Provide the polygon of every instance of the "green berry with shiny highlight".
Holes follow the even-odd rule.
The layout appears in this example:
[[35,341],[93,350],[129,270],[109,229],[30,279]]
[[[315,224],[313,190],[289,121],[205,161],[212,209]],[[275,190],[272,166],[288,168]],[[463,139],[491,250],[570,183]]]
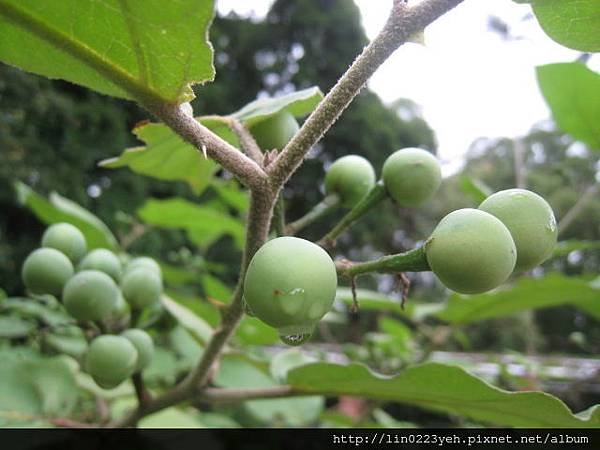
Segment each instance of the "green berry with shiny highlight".
[[84,236],[78,228],[68,223],[56,223],[47,228],[42,237],[42,247],[53,248],[63,253],[75,264],[84,256],[87,250],[87,244]]
[[55,296],[59,296],[68,280],[72,277],[74,270],[72,263],[62,252],[52,248],[41,248],[32,252],[25,260],[22,267],[22,279],[27,289],[32,293],[38,295],[50,294]]
[[276,149],[280,150],[285,147],[292,137],[296,134],[299,129],[298,123],[293,115],[285,110],[283,110],[265,119],[250,126],[249,130],[258,145],[262,150],[267,151]]
[[325,190],[327,195],[335,194],[339,194],[343,206],[350,208],[360,201],[371,190],[375,184],[376,179],[375,172],[370,162],[362,156],[356,155],[347,155],[338,159],[331,165],[326,174],[325,179]]

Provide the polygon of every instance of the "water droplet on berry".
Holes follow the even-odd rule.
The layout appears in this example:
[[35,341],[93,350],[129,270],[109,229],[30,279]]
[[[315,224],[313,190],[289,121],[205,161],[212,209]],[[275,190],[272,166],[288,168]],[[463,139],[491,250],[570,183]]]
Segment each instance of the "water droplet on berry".
[[297,346],[301,345],[306,342],[310,339],[311,335],[310,333],[303,333],[305,334],[285,335],[280,335],[280,338],[282,342],[288,345],[293,346]]

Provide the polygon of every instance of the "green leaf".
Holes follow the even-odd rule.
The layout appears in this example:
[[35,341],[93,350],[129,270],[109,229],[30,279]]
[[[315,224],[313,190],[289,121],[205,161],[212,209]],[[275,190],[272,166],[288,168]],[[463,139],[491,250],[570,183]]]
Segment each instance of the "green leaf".
[[138,210],[138,214],[144,222],[159,227],[186,230],[190,240],[200,247],[206,247],[223,235],[230,235],[238,246],[242,247],[245,234],[244,225],[239,220],[210,208],[201,206],[180,198],[173,198],[165,200],[150,199]]
[[230,115],[248,126],[262,121],[275,114],[285,109],[295,117],[302,117],[307,115],[315,109],[323,97],[322,93],[318,87],[313,87],[278,97],[257,99]]
[[[118,157],[107,159],[98,163],[101,167],[113,169],[117,168],[128,167],[136,173],[163,180],[174,181],[183,181],[187,183],[196,195],[201,194],[211,181],[213,175],[218,170],[218,166],[213,160],[205,158],[203,154],[194,147],[184,141],[169,128],[162,124],[154,123],[146,123],[136,127],[133,131],[136,136],[147,145],[143,146],[127,149]],[[237,144],[235,137],[228,128],[214,119],[206,121],[214,131],[218,131],[223,137]]]
[[277,332],[274,328],[255,318],[245,315],[236,331],[235,337],[236,341],[241,343],[244,345],[255,345],[257,346],[272,345],[280,342],[279,334]]
[[480,180],[471,177],[465,174],[459,176],[459,185],[464,194],[470,197],[473,202],[478,205],[482,202],[492,193],[491,189]]
[[0,367],[0,423],[3,424],[3,413],[18,412],[34,415],[42,415],[52,417],[64,417],[71,413],[77,402],[78,392],[76,381],[68,365],[62,357],[54,357],[50,358],[42,357],[29,349],[12,349],[0,351],[1,362]]
[[586,143],[592,150],[600,150],[600,104],[600,74],[596,73],[579,63],[557,63],[537,67],[537,77],[540,88],[552,112],[555,121],[562,130],[570,134],[576,139]]
[[506,316],[527,310],[543,308],[569,304],[582,309],[596,318],[600,318],[600,304],[597,300],[600,296],[600,289],[596,289],[586,280],[555,274],[551,274],[541,279],[524,278],[518,281],[513,287],[492,292],[464,297],[454,293],[448,301],[445,308],[435,314],[440,319],[455,324],[464,324],[476,321]]
[[570,240],[562,241],[556,244],[553,254],[553,257],[558,257],[565,256],[574,251],[595,250],[600,249],[600,241],[588,241]]
[[[322,397],[312,397],[274,399],[264,400],[255,400],[243,402],[245,409],[257,420],[263,424],[290,426],[305,426],[318,418],[324,406],[324,401]],[[273,378],[247,359],[239,357],[227,357],[222,360],[220,368],[214,380],[216,385],[229,388],[258,387],[268,387],[277,385]]]
[[280,383],[285,383],[286,381],[288,372],[293,369],[311,363],[316,362],[315,358],[308,355],[297,349],[290,349],[279,352],[271,361],[270,368],[271,376]]
[[248,193],[239,187],[238,183],[234,180],[227,182],[223,182],[218,180],[214,180],[211,186],[225,203],[230,207],[235,209],[241,213],[245,213],[249,208],[249,197]]
[[199,343],[205,343],[212,337],[212,328],[202,319],[195,314],[189,309],[166,296],[163,296],[162,303],[164,307],[172,317],[176,319],[182,327],[188,331]]
[[15,188],[17,193],[17,197],[20,203],[28,208],[42,221],[47,224],[51,224],[59,222],[67,222],[77,227],[84,235],[87,241],[88,249],[101,248],[106,248],[114,250],[119,246],[116,239],[108,227],[98,218],[90,212],[70,200],[63,197],[56,193],[51,193],[48,201],[26,185],[20,182],[15,182]]
[[0,338],[4,338],[11,339],[20,338],[28,336],[36,327],[33,323],[20,318],[15,316],[0,316]]
[[65,326],[63,325],[74,323],[74,319],[61,309],[57,309],[31,298],[19,297],[11,297],[0,303],[0,311],[19,315],[21,317],[36,320],[47,326],[52,327]]
[[49,4],[42,1],[0,0],[0,60],[28,71],[51,78],[59,78],[82,85],[108,95],[137,100],[147,103],[179,103],[191,100],[194,96],[191,87],[193,83],[210,81],[214,78],[213,51],[208,39],[208,32],[214,13],[214,0],[180,0],[167,5],[161,0],[63,0]]
[[288,382],[297,390],[304,393],[328,395],[349,395],[365,397],[388,401],[405,403],[431,410],[461,415],[481,422],[514,427],[592,427],[598,422],[582,420],[573,415],[566,405],[553,396],[540,392],[510,392],[499,389],[472,375],[461,368],[437,363],[429,363],[412,367],[407,369],[395,377],[384,377],[369,371],[365,366],[354,364],[346,366],[324,363],[318,363],[294,369],[288,373]]
[[139,428],[199,428],[203,427],[200,414],[195,410],[191,408],[182,409],[180,408],[172,407],[148,416],[139,422]]
[[600,52],[600,11],[597,0],[514,0],[518,3],[530,3],[537,19],[545,32],[555,41],[569,48],[586,52]]

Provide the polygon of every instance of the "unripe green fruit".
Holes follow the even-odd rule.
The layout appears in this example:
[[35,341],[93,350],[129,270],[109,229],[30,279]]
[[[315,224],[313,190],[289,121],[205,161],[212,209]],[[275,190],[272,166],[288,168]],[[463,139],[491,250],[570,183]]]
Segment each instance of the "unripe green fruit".
[[136,366],[136,372],[140,371],[147,367],[151,363],[155,350],[153,341],[149,334],[143,330],[139,329],[129,329],[122,333],[121,335],[129,340],[134,346],[138,354],[138,358]]
[[249,264],[244,283],[244,298],[255,316],[269,325],[277,329],[284,342],[296,346],[309,338],[316,324],[331,308],[335,297],[337,285],[337,277],[335,265],[329,256],[321,247],[306,240],[294,237],[279,237],[264,244],[256,253]]
[[126,272],[121,283],[121,288],[124,298],[128,302],[132,309],[141,309],[150,306],[159,302],[162,294],[162,283],[160,278],[155,271],[145,267],[138,267]]
[[500,219],[509,230],[514,240],[517,251],[516,271],[526,271],[544,262],[552,253],[557,241],[558,231],[554,214],[549,204],[539,195],[525,189],[510,189],[494,193],[481,203],[479,209],[487,212]]
[[338,194],[342,201],[342,205],[346,207],[352,207],[364,197],[375,184],[376,178],[374,169],[368,160],[358,155],[347,155],[336,160],[330,167],[325,176],[325,190],[327,195],[334,194]]
[[120,279],[122,267],[119,259],[112,251],[101,248],[93,250],[84,257],[79,266],[79,270],[97,270],[105,273],[118,283]]
[[289,142],[299,129],[298,123],[294,117],[290,112],[283,110],[268,118],[250,126],[249,130],[258,145],[261,149],[266,151],[276,149],[280,150]]
[[77,263],[86,253],[87,247],[86,241],[84,236],[78,228],[68,223],[56,223],[47,228],[42,237],[42,247],[46,247],[53,248],[60,251],[68,257],[73,263]]
[[70,260],[61,252],[52,248],[41,248],[32,252],[25,260],[22,269],[22,279],[27,289],[32,293],[38,295],[49,294],[57,296],[61,294],[64,286],[74,273],[74,269]]
[[444,217],[434,230],[425,248],[427,260],[432,270],[446,287],[460,293],[471,294],[484,292],[492,289],[503,283],[510,275],[515,265],[516,259],[516,249],[511,234],[500,220],[488,213],[474,209],[462,209],[453,212]]
[[115,306],[120,295],[118,287],[114,281],[105,273],[95,270],[85,270],[74,275],[66,284],[63,291],[63,303],[68,313],[76,319],[81,321],[89,320],[93,321],[100,320],[108,316]]
[[438,189],[441,183],[441,170],[437,159],[430,152],[417,148],[405,148],[395,152],[386,159],[382,171],[382,176],[386,189],[391,197],[401,206],[410,207],[418,206],[431,199]]
[[137,257],[128,262],[125,268],[125,274],[136,269],[141,268],[145,268],[150,270],[154,272],[162,279],[162,272],[160,266],[153,258],[147,257]]
[[86,355],[85,366],[86,370],[92,377],[99,386],[105,389],[111,389],[117,386],[133,374],[136,368],[138,357],[137,350],[132,342],[123,336],[103,335],[94,339],[90,345]]

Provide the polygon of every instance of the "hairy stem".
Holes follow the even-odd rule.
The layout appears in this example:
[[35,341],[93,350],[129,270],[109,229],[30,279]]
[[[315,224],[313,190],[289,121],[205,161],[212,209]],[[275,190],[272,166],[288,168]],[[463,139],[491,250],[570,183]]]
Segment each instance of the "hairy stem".
[[285,231],[285,235],[294,235],[306,227],[335,210],[340,205],[340,197],[336,194],[332,194],[326,197],[304,216],[286,226]]
[[274,211],[274,219],[273,217],[275,233],[278,237],[283,236],[286,234],[285,204],[283,196],[283,192],[282,190],[278,196]]
[[246,243],[239,280],[230,304],[224,312],[219,326],[214,332],[205,349],[201,359],[187,377],[171,390],[147,403],[138,405],[138,407],[122,419],[111,425],[119,427],[126,427],[133,426],[143,417],[191,398],[202,391],[212,376],[214,366],[220,357],[227,341],[233,334],[243,315],[242,290],[243,282],[246,269],[253,255],[267,239],[274,205],[277,195],[263,185],[263,189],[251,192],[251,200],[246,233]]
[[175,105],[150,105],[143,105],[164,122],[181,137],[202,152],[216,161],[224,168],[229,171],[243,184],[250,188],[260,187],[266,181],[266,175],[261,166],[236,148],[212,132],[194,118],[185,113],[181,108]]
[[264,155],[254,138],[244,124],[233,118],[229,118],[228,122],[231,128],[237,136],[243,149],[247,155],[259,165],[263,165]]
[[339,275],[352,278],[362,274],[375,272],[382,273],[414,272],[427,271],[431,270],[426,258],[425,246],[423,246],[404,253],[392,255],[388,255],[372,261],[362,262],[354,262],[346,260],[336,261],[336,268]]
[[395,1],[392,11],[384,28],[363,51],[304,123],[299,131],[286,146],[271,167],[269,171],[274,182],[282,186],[297,169],[312,146],[318,142],[328,129],[332,126],[369,79],[379,67],[398,47],[406,42],[413,35],[462,2],[462,0],[426,0],[408,8],[405,2]]
[[379,181],[367,194],[364,198],[360,201],[337,223],[333,229],[320,239],[319,244],[324,247],[329,248],[335,246],[336,239],[355,222],[371,210],[385,199],[387,194],[382,181]]

